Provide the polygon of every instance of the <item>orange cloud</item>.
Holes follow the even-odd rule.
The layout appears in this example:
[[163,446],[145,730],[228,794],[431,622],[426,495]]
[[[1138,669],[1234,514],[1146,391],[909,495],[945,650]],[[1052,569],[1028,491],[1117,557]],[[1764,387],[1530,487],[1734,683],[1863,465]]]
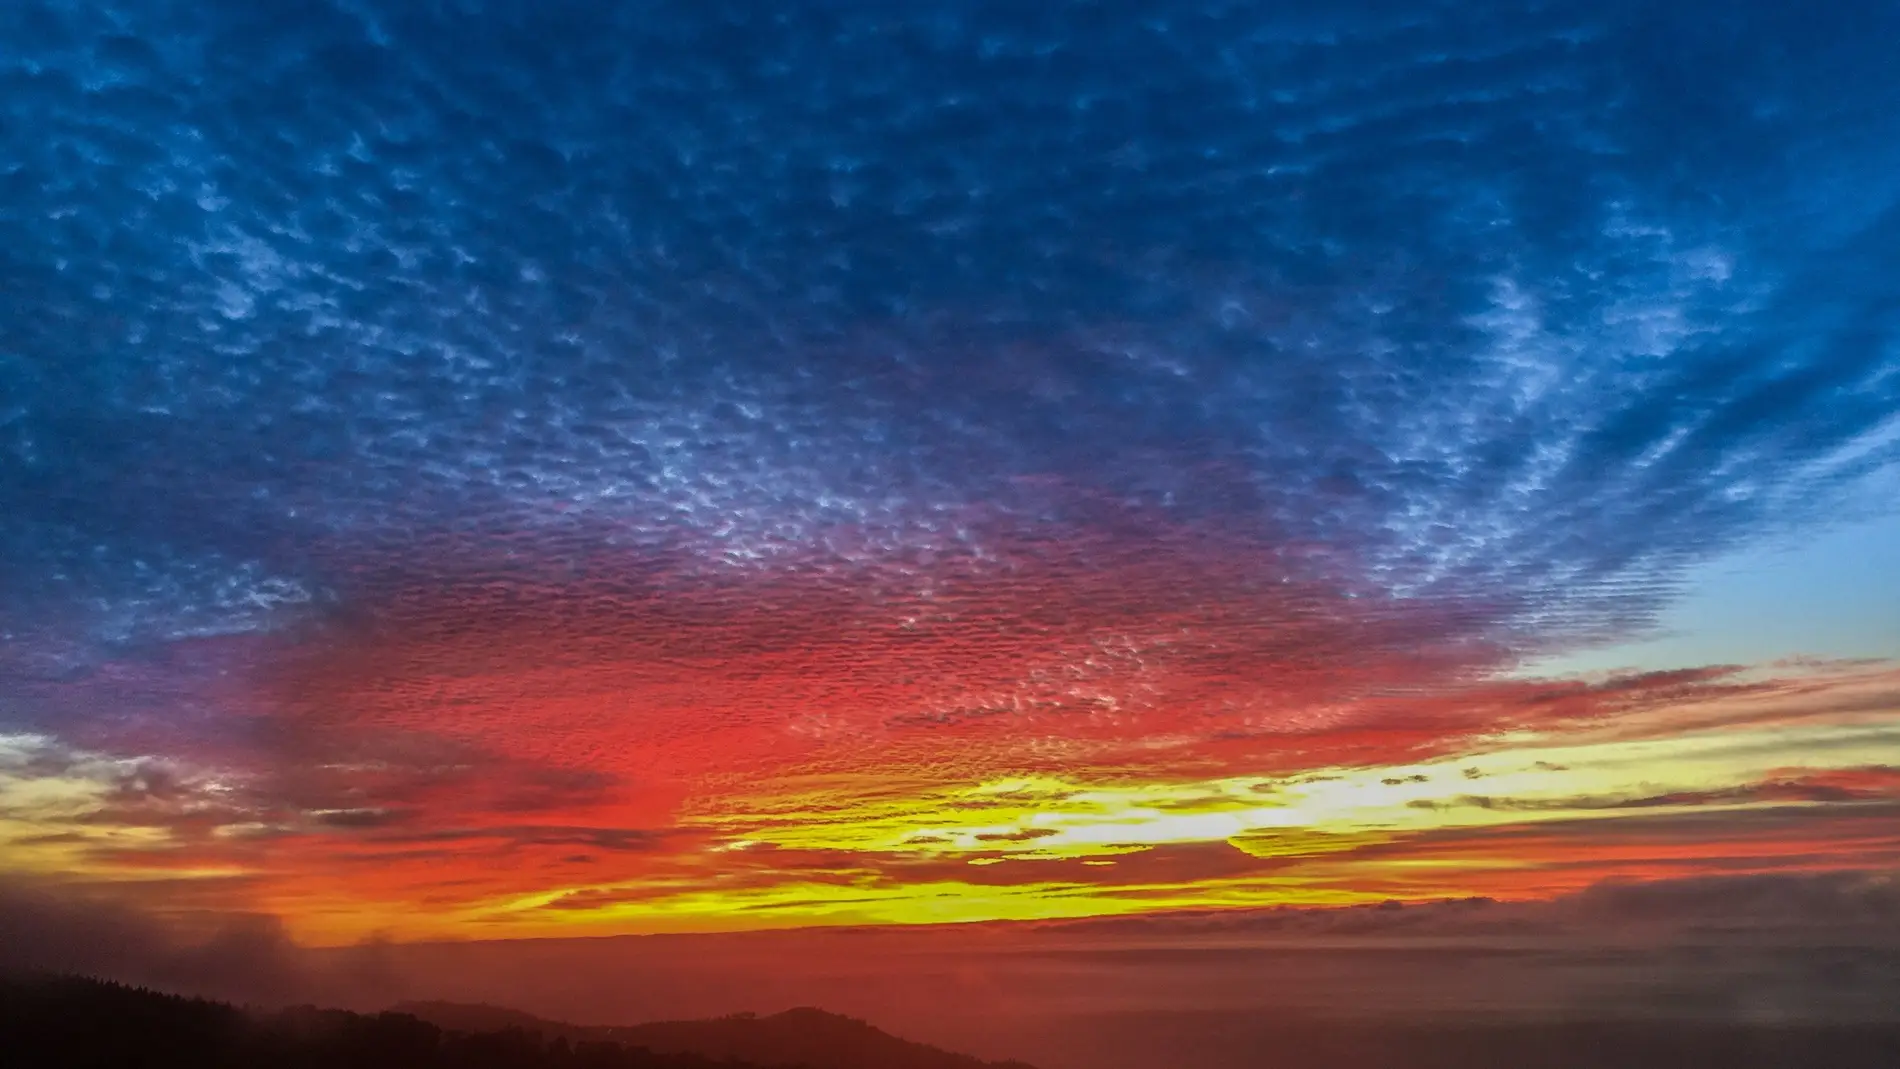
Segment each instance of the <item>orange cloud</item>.
[[[462,570],[368,574],[333,618],[281,637],[182,642],[162,673],[129,661],[29,696],[39,702],[121,703],[128,715],[21,746],[10,836],[31,866],[107,879],[244,880],[230,906],[275,912],[307,938],[336,939],[379,928],[415,935],[594,924],[606,930],[1045,916],[1463,893],[1549,894],[1608,875],[1715,870],[1701,838],[1625,839],[1641,811],[1699,809],[1741,828],[1761,806],[1843,806],[1892,796],[1890,719],[1900,679],[1885,666],[1705,667],[1597,680],[1513,679],[1511,647],[1496,638],[1512,607],[1473,600],[1408,601],[1330,583],[1322,552],[1078,503],[1040,529],[971,513],[942,521],[985,531],[966,543],[862,556],[841,530],[832,552],[748,572],[617,551],[598,540],[531,564],[448,551]],[[1737,850],[1833,855],[1845,816]],[[1748,741],[1820,748],[1808,768],[1764,767]]]

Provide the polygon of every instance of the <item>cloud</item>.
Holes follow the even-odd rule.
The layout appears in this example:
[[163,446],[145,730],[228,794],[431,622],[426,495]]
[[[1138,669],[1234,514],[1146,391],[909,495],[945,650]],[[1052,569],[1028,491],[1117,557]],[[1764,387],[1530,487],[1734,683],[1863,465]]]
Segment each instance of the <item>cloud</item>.
[[1609,924],[1666,922],[1678,925],[1701,926],[1889,928],[1900,915],[1900,882],[1892,872],[1839,872],[1690,878],[1674,881],[1642,883],[1619,881],[1600,883],[1581,893],[1570,905],[1587,921]]
[[1194,1011],[1202,1021],[1227,1014],[1250,1021],[1345,1020],[1365,1029],[1423,1020],[1529,1027],[1554,1021],[1769,1021],[1784,1025],[1893,1020],[1893,869],[1600,884],[1546,903],[1471,900],[1342,908],[1220,911],[1057,923],[842,929],[616,938],[454,941],[295,951],[257,927],[238,924],[219,939],[101,902],[54,898],[57,888],[9,886],[0,901],[5,968],[75,968],[133,982],[257,1003],[307,999],[371,1009],[408,997],[515,1005],[552,1018],[603,1024],[775,1009],[812,1001],[923,1037],[1015,1026],[1058,1030],[1126,1015]]
[[1134,917],[1046,922],[1035,927],[1053,945],[1108,949],[1126,945],[1243,946],[1296,946],[1334,939],[1340,951],[1394,945],[1394,940],[1473,951],[1499,946],[1583,949],[1617,947],[1640,941],[1656,949],[1680,946],[1819,945],[1843,937],[1872,947],[1893,944],[1892,920],[1900,909],[1900,883],[1890,868],[1788,871],[1599,880],[1550,899],[1513,901],[1481,896],[1405,902],[1397,900],[1330,908],[1282,907],[1269,909],[1163,913]]
[[188,913],[167,918],[129,904],[103,890],[10,877],[0,884],[0,973],[58,972],[100,976],[143,985],[258,1004],[282,1003],[323,993],[335,997],[329,983],[346,980],[379,986],[371,949],[355,957],[335,978],[310,969],[275,917],[224,912],[208,917]]
[[[1890,803],[1873,803],[1837,807],[1792,805],[1736,811],[1717,806],[1656,811],[1639,805],[1612,819],[1574,817],[1486,827],[1432,828],[1361,846],[1345,860],[1363,866],[1355,885],[1368,891],[1383,887],[1394,897],[1412,899],[1474,894],[1518,898],[1525,887],[1537,887],[1539,898],[1572,891],[1609,879],[1656,880],[1763,873],[1822,873],[1872,868],[1884,871],[1900,863],[1900,844],[1887,826],[1893,815]],[[1461,871],[1449,883],[1431,869],[1448,861]],[[1380,859],[1406,862],[1383,870]]]
[[[719,568],[954,546],[954,512],[991,502],[1026,527],[1065,505],[1033,489],[1046,477],[1287,542],[1337,546],[1351,578],[1375,589],[1516,605],[1508,638],[1535,645],[1642,619],[1683,562],[1823,506],[1829,458],[1881,423],[1895,401],[1877,308],[1892,184],[1857,189],[1868,210],[1799,230],[1828,213],[1789,154],[1839,70],[1864,70],[1869,104],[1807,139],[1823,157],[1877,171],[1884,94],[1877,58],[1751,12],[1737,44],[1666,85],[1644,71],[1659,27],[1585,4],[1512,9],[1493,16],[1174,12],[1110,27],[1067,4],[1044,13],[802,14],[771,32],[677,4],[632,21],[608,12],[476,32],[374,4],[368,22],[326,9],[255,25],[226,11],[129,13],[123,26],[83,7],[41,2],[19,18],[25,67],[8,128],[47,132],[18,143],[22,232],[13,243],[9,447],[21,460],[7,554],[39,579],[18,598],[117,640],[275,627],[354,597],[379,563],[431,564],[444,537],[479,532],[548,559],[607,535]],[[273,63],[225,63],[254,35]],[[1684,115],[1711,94],[1757,106]],[[1132,84],[1119,57],[1151,57]],[[1694,165],[1698,196],[1671,169]]]
[[[1820,770],[1786,769],[1758,782],[1712,789],[1568,797],[1513,798],[1478,794],[1463,794],[1441,799],[1419,799],[1406,804],[1420,809],[1450,809],[1462,807],[1527,812],[1550,812],[1734,805],[1765,802],[1820,803],[1870,802],[1890,799],[1900,792],[1900,776],[1885,766]],[[1382,781],[1391,786],[1408,781],[1395,779]]]
[[1888,799],[1900,794],[1900,769],[1884,766],[1821,770],[1790,769],[1759,785],[1757,789],[1771,796],[1812,801],[1836,801]]
[[[558,912],[614,927],[725,915],[771,922],[902,920],[945,895],[969,918],[1269,902],[1563,891],[1605,876],[1841,866],[1891,850],[1875,832],[1883,769],[1845,764],[1883,738],[1836,724],[1841,702],[1857,708],[1886,675],[1878,668],[1752,682],[1727,669],[1591,681],[1474,681],[1423,695],[1365,696],[1327,722],[1204,735],[1206,716],[1179,697],[1169,745],[1144,748],[1160,712],[1126,720],[1049,709],[966,725],[892,725],[884,703],[829,708],[827,731],[775,748],[768,729],[751,751],[732,744],[732,718],[702,715],[736,696],[776,694],[782,715],[804,685],[825,685],[824,646],[802,644],[815,666],[759,671],[778,654],[684,638],[722,670],[681,674],[698,704],[670,720],[645,689],[667,683],[670,665],[542,671],[510,706],[494,697],[522,684],[516,668],[460,681],[481,724],[406,724],[378,695],[403,677],[320,671],[326,686],[266,724],[221,772],[69,751],[49,742],[20,751],[21,784],[62,783],[68,801],[35,811],[12,841],[23,860],[96,879],[212,871],[257,874],[227,901],[268,902],[287,914],[339,911],[357,916],[355,932],[421,906],[444,933],[465,922],[527,930]],[[1651,787],[1663,765],[1631,778],[1627,747],[1665,746],[1683,765],[1681,789]],[[607,693],[646,710],[641,736],[610,717],[591,729],[578,712]],[[1508,724],[1546,740],[1520,753],[1485,740]],[[906,673],[960,656],[913,640]],[[540,653],[522,641],[477,639],[468,649],[501,648],[531,664]],[[1743,762],[1714,788],[1694,770],[1710,759]],[[415,665],[421,656],[394,637],[364,648]],[[1799,747],[1813,747],[1814,769],[1776,767]],[[1720,727],[1694,746],[1673,731],[1699,722]],[[1062,719],[1069,738],[1055,751],[1042,740]],[[359,654],[323,650],[346,666]]]
[[[99,825],[145,835],[60,862],[259,867],[296,849],[352,869],[387,862],[385,892],[476,902],[505,888],[429,882],[441,850],[506,861],[515,893],[557,890],[577,846],[600,860],[602,886],[657,875],[666,846],[703,844],[792,795],[809,822],[1011,776],[1067,776],[1077,787],[1405,764],[1560,727],[1642,741],[1718,726],[1891,712],[1891,690],[1812,690],[1726,665],[1605,681],[1517,682],[1503,675],[1529,658],[1641,632],[1697,561],[1859,509],[1866,478],[1893,470],[1900,389],[1889,291],[1900,224],[1900,83],[1886,72],[1884,8],[1805,18],[1691,2],[1660,15],[1584,2],[1405,12],[1361,5],[1156,5],[1152,18],[1102,19],[1090,4],[796,12],[754,23],[699,3],[460,20],[399,3],[255,15],[228,5],[110,7],[32,0],[7,12],[0,132],[9,215],[0,272],[0,728],[54,741],[17,778],[66,784]],[[1799,777],[1699,800],[1873,801],[1884,785]]]
[[[1222,911],[1057,923],[829,929],[703,935],[444,943],[393,947],[390,960],[418,996],[516,1005],[556,1018],[606,1023],[771,1010],[814,1002],[923,1038],[963,1035],[970,1050],[1075,1052],[1073,1035],[1131,1019],[1160,1031],[1174,1054],[1137,1028],[1119,1034],[1145,1065],[1195,1049],[1196,1025],[1283,1027],[1294,1021],[1345,1021],[1352,1030],[1415,1024],[1534,1028],[1555,1021],[1804,1025],[1893,1020],[1894,971],[1891,918],[1866,904],[1891,898],[1891,870],[1606,887],[1549,903],[1463,901],[1349,908]],[[1628,905],[1681,898],[1680,908]],[[1579,904],[1619,898],[1616,908]]]

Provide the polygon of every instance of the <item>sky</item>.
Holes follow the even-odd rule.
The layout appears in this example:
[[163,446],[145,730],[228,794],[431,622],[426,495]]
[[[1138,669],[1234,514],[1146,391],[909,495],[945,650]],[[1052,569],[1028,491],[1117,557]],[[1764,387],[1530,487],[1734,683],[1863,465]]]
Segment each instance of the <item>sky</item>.
[[185,931],[260,920],[300,947],[1009,921],[1088,923],[1479,898],[1558,912],[1627,885],[1828,888],[1826,901],[1888,902],[1900,859],[1900,265],[1900,9],[1890,4],[1193,2],[432,3],[23,0],[0,11],[0,878],[24,895],[92,896]]

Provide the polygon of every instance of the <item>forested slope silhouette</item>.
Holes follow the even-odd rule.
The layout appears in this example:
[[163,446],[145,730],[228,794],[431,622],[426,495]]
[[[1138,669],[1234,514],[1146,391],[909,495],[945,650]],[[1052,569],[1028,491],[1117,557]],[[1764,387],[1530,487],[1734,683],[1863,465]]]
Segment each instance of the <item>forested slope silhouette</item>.
[[82,977],[0,979],[0,1057],[7,1065],[45,1069],[377,1069],[757,1069],[754,1063],[677,1053],[661,1053],[604,1040],[575,1040],[520,1028],[475,1032],[450,1031],[408,1014],[388,1012],[373,1015],[307,1007],[260,1013],[201,999],[180,997]]

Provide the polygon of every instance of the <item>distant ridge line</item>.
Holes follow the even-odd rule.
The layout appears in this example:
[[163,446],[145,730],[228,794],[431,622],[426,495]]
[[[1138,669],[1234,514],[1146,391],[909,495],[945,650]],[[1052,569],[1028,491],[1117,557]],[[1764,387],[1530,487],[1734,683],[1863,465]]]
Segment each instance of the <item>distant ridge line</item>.
[[1035,1069],[1017,1059],[993,1062],[896,1037],[862,1020],[813,1007],[799,1007],[767,1015],[740,1013],[714,1018],[662,1021],[620,1026],[587,1026],[543,1018],[507,1007],[440,1001],[406,1001],[391,1007],[394,1012],[408,1014],[450,1031],[486,1031],[515,1028],[576,1041],[608,1041],[667,1054],[688,1054],[717,1059],[733,1059],[774,1066],[804,1065],[817,1069]]

